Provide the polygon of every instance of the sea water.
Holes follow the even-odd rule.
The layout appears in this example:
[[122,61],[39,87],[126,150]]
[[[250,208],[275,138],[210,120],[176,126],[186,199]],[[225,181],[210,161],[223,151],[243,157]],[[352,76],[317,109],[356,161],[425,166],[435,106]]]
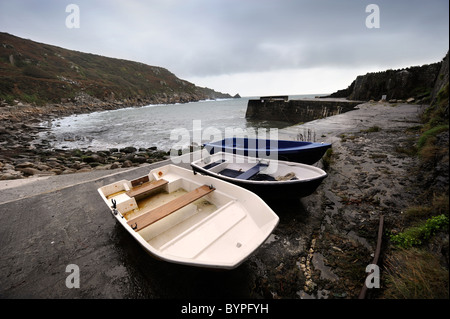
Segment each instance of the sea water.
[[[173,148],[187,147],[190,140],[181,137],[180,133],[189,134],[191,143],[193,135],[201,138],[194,141],[203,143],[231,136],[224,136],[234,132],[245,134],[263,134],[267,131],[267,139],[271,129],[276,130],[289,126],[287,122],[265,121],[250,121],[245,118],[246,109],[249,98],[233,99],[210,100],[180,104],[166,104],[135,107],[70,116],[54,120],[49,123],[42,123],[50,127],[48,131],[41,133],[40,139],[46,139],[52,148],[75,149],[89,149],[94,151],[131,146],[138,148],[145,148],[156,147],[161,150],[168,151]],[[314,98],[310,95],[297,95],[289,98]],[[212,136],[207,132],[216,132]]]

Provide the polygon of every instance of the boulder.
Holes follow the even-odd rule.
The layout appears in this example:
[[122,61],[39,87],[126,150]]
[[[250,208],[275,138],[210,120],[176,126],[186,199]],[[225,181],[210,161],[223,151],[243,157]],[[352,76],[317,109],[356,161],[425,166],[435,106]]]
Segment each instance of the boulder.
[[137,151],[138,150],[134,147],[130,146],[128,147],[127,147],[120,149],[120,152],[127,153],[133,153]]
[[125,168],[132,167],[132,162],[129,160],[125,160],[122,164],[122,168]]
[[82,160],[86,163],[104,163],[106,162],[105,158],[97,154],[91,154],[93,155],[82,156]]
[[24,174],[25,176],[29,176],[36,175],[42,173],[40,170],[34,168],[28,167],[24,167],[26,168],[19,168],[18,170]]
[[30,162],[27,161],[16,165],[17,170],[18,169],[29,168],[33,168],[34,166],[34,164]]

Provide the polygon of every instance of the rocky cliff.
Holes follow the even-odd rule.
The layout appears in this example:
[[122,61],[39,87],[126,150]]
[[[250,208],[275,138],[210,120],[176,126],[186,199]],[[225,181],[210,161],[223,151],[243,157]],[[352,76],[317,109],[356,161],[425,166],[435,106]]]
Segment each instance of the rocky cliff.
[[348,88],[336,92],[327,97],[342,98],[347,98],[351,100],[360,100],[364,101],[375,100],[380,100],[385,94],[387,100],[398,99],[406,100],[413,97],[416,100],[424,100],[424,102],[429,102],[433,92],[437,78],[441,68],[442,62],[435,63],[421,66],[415,66],[407,68],[395,70],[388,70],[380,72],[369,73],[359,76],[352,82]]
[[447,53],[447,54],[443,60],[441,66],[440,71],[435,83],[431,96],[431,105],[435,105],[438,101],[439,94],[441,91],[441,95],[446,89],[447,91],[447,100],[448,98],[448,94],[449,72],[449,53]]
[[144,105],[148,104],[185,102],[218,98],[231,98],[231,95],[220,93],[208,88],[199,87],[187,81],[180,79],[166,69],[141,63],[89,54],[61,48],[24,39],[5,33],[0,33],[0,105],[11,105],[20,102],[38,105],[43,105],[49,103],[58,103],[77,102],[84,100],[120,103],[127,105]]

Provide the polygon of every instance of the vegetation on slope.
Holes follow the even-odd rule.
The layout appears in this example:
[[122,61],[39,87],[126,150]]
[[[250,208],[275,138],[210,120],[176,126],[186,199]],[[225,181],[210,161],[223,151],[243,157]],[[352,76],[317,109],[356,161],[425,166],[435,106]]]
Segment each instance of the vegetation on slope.
[[16,100],[40,105],[48,103],[56,103],[73,100],[78,94],[83,93],[103,101],[109,101],[129,99],[142,100],[153,102],[170,98],[177,102],[184,102],[219,97],[232,97],[227,94],[216,92],[211,89],[198,87],[187,81],[178,78],[168,70],[160,67],[146,65],[141,63],[78,52],[19,38],[6,33],[0,33],[0,99],[11,105]]
[[[391,233],[389,238],[392,245],[386,257],[385,264],[386,274],[383,298],[448,299],[449,295],[449,224],[449,199],[448,176],[449,154],[449,111],[448,58],[447,54],[440,77],[442,81],[436,98],[422,115],[422,123],[421,134],[414,149],[414,155],[418,156],[419,161],[418,174],[418,182],[423,188],[423,193],[420,199],[421,205],[408,207],[404,212],[402,230],[398,233]],[[447,74],[446,80],[441,78]]]

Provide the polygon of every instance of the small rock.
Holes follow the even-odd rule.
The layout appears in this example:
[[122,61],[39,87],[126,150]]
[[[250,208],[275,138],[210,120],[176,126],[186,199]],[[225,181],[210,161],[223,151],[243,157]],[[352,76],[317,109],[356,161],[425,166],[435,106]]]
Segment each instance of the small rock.
[[36,163],[35,168],[41,171],[46,171],[51,169],[50,167],[44,164],[37,164]]
[[55,169],[51,169],[50,172],[52,172],[57,175],[58,175],[62,174],[63,170],[58,168],[53,168]]
[[125,160],[122,164],[122,168],[125,168],[132,167],[132,162],[129,160]]
[[141,156],[135,155],[137,156],[134,156],[131,160],[132,162],[139,163],[145,163],[147,159],[145,158],[147,157]]
[[76,172],[78,170],[71,168],[66,168],[61,174],[65,175],[66,174],[71,174]]
[[9,172],[0,174],[0,180],[8,180],[19,179],[23,177],[22,173],[20,172],[15,171],[13,172]]
[[332,249],[336,250],[342,253],[343,253],[343,250],[338,247],[334,246],[333,245]]
[[119,164],[115,162],[116,163],[111,164],[110,169],[115,169],[119,168]]
[[27,168],[34,167],[34,164],[30,162],[24,162],[22,163],[18,164],[17,163],[16,168]]
[[29,167],[24,167],[26,168],[19,168],[19,172],[20,170],[24,175],[28,176],[35,175],[40,173],[42,172],[37,169]]
[[90,163],[92,165],[94,163],[106,163],[105,158],[97,154],[91,154],[93,155],[83,156],[82,159],[85,163]]
[[137,151],[138,150],[134,147],[129,146],[131,147],[126,147],[122,149],[120,149],[120,152],[127,153],[133,153]]

